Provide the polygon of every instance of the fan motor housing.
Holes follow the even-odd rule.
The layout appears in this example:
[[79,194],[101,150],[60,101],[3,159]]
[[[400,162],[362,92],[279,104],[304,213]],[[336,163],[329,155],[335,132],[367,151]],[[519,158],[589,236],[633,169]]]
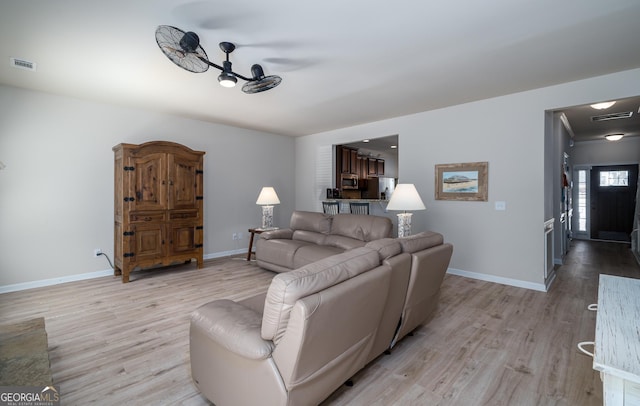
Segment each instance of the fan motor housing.
[[195,52],[199,45],[199,39],[198,35],[193,32],[187,32],[180,41],[181,48],[187,52],[191,52],[191,53]]

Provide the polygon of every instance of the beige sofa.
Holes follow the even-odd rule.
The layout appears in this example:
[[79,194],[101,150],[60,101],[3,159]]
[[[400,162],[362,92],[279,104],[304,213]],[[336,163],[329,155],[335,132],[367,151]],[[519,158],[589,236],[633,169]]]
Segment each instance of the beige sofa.
[[355,248],[364,246],[367,242],[392,236],[392,221],[386,217],[367,215],[339,214],[332,216],[316,212],[294,211],[291,217],[289,228],[270,231],[262,233],[256,244],[256,262],[260,267],[277,272],[285,272],[293,270],[327,257]]
[[317,405],[362,368],[431,316],[436,307],[441,283],[447,268],[452,249],[451,244],[442,244],[442,236],[434,233],[423,233],[404,239],[379,239],[339,254],[330,256],[292,271],[276,275],[266,294],[239,301],[219,300],[203,305],[191,316],[190,349],[192,377],[201,393],[218,406],[254,404],[277,405]]

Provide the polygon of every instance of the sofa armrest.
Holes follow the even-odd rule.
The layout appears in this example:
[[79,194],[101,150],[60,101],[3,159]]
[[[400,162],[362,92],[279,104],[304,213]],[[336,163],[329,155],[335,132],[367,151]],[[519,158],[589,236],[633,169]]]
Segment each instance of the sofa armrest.
[[272,341],[262,339],[261,334],[262,315],[248,307],[230,300],[222,299],[205,304],[196,310],[191,316],[191,329],[197,328],[203,332],[214,342],[237,355],[254,360],[268,359],[275,347]]
[[292,239],[293,234],[293,230],[288,228],[286,229],[280,229],[267,231],[260,234],[260,238],[267,240],[272,239]]

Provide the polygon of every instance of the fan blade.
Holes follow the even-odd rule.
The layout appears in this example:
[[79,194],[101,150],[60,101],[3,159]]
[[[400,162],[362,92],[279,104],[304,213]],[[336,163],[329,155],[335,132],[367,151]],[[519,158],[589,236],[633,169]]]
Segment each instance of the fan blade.
[[165,55],[175,64],[184,69],[196,73],[201,73],[207,71],[209,67],[208,60],[206,53],[199,44],[199,40],[196,34],[191,32],[187,33],[175,27],[162,25],[157,28],[155,35],[157,44]]
[[258,80],[254,80],[250,81],[243,85],[242,91],[247,94],[253,94],[263,92],[274,88],[280,84],[282,80],[281,77],[275,75],[271,75],[262,78]]

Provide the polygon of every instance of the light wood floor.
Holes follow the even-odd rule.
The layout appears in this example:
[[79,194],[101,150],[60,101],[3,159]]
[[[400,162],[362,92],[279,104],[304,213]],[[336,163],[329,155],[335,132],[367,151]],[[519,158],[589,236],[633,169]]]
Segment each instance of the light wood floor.
[[[549,293],[545,293],[447,275],[444,282],[440,306],[433,320],[399,343],[390,355],[382,355],[354,377],[354,387],[340,387],[322,405],[602,405],[600,376],[592,369],[592,359],[576,351],[576,343],[594,339],[595,313],[587,310],[585,306],[596,301],[598,273],[640,278],[640,268],[625,244],[574,241],[566,264],[559,268],[557,278]],[[200,305],[218,298],[240,299],[265,291],[274,274],[240,259],[220,259],[206,262],[202,271],[190,265],[158,271],[134,272],[130,284],[122,284],[118,278],[106,277],[0,295],[0,314],[3,324],[41,316],[45,317],[54,383],[60,386],[62,405],[111,404],[134,405],[207,405],[190,380],[188,338],[189,314]]]

